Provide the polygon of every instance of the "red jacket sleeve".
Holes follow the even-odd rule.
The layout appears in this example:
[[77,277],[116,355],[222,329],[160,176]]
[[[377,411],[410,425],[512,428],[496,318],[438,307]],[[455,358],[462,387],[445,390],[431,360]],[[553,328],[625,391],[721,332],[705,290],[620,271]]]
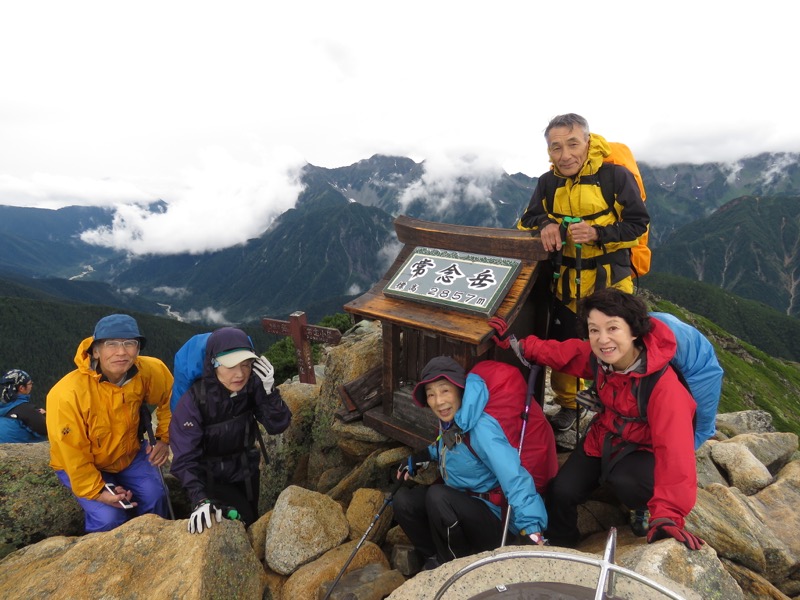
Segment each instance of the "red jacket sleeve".
[[590,379],[594,379],[594,372],[590,369],[589,362],[591,351],[589,342],[576,339],[572,339],[564,341],[544,340],[532,335],[522,339],[523,350],[525,357],[530,361],[550,367],[556,371],[569,374],[578,377]]
[[697,490],[697,476],[694,446],[693,418],[696,404],[686,389],[678,380],[674,372],[670,368],[659,380],[651,394],[647,412],[647,418],[650,431],[655,462],[653,495],[648,505],[652,519],[665,517],[673,520],[678,526],[683,527],[685,517],[695,505]]

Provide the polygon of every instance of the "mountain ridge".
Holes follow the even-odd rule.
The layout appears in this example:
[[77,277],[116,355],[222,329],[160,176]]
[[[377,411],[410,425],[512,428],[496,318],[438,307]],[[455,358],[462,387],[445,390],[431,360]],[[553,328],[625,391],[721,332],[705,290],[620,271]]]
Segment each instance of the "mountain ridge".
[[[120,252],[82,244],[77,234],[87,222],[108,224],[113,214],[105,209],[63,209],[40,215],[41,209],[0,208],[0,264],[5,270],[38,278],[83,275],[83,279],[107,282],[121,300],[126,295],[169,306],[189,319],[213,322],[240,322],[263,316],[282,316],[310,305],[326,305],[326,298],[352,298],[381,278],[398,248],[391,223],[398,210],[422,219],[457,224],[511,227],[528,202],[536,180],[520,173],[472,181],[465,174],[444,185],[433,180],[423,164],[407,158],[377,155],[346,167],[328,169],[307,165],[303,170],[304,189],[293,208],[280,215],[264,234],[232,248],[203,254],[131,257]],[[775,193],[800,194],[800,154],[776,153],[743,159],[734,165],[723,164],[652,166],[640,163],[648,194],[647,204],[652,216],[651,245],[654,249],[653,271],[660,271],[659,244],[669,246],[683,228],[711,214],[731,198],[744,191],[770,190]],[[57,216],[69,223],[51,227],[50,240],[27,234],[47,227]],[[765,301],[758,294],[781,298],[768,287],[750,292],[754,299]],[[156,203],[151,210],[166,211],[165,205]],[[15,210],[23,211],[18,219],[9,218]],[[476,189],[485,195],[475,200]]]

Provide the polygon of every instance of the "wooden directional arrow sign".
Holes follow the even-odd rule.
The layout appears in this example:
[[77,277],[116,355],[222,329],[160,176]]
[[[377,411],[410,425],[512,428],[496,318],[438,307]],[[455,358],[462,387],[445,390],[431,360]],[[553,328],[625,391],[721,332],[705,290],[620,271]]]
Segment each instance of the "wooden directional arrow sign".
[[341,339],[341,332],[337,329],[318,326],[308,325],[306,316],[304,312],[298,311],[290,315],[290,321],[284,321],[266,318],[262,319],[262,328],[267,333],[283,336],[290,336],[294,344],[300,382],[316,384],[311,346],[311,342],[330,344],[338,344]]

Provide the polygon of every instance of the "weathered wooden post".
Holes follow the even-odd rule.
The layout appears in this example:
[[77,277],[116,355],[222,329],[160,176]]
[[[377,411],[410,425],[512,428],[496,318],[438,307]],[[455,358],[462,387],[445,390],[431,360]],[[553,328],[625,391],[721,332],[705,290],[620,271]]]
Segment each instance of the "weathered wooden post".
[[317,342],[337,345],[341,339],[341,332],[337,329],[318,326],[308,325],[305,313],[300,311],[290,314],[289,321],[262,318],[262,326],[265,332],[273,334],[291,337],[294,344],[300,382],[316,384],[311,346],[311,342]]

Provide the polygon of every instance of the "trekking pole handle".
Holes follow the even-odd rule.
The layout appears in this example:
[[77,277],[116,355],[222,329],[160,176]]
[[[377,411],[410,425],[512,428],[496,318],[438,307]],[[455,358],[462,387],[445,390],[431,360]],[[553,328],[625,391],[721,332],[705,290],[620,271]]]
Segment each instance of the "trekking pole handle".
[[[576,217],[564,216],[562,222],[567,224],[565,228],[568,229],[569,225],[579,223],[583,220],[581,217]],[[583,244],[575,243],[576,248],[581,248]]]

